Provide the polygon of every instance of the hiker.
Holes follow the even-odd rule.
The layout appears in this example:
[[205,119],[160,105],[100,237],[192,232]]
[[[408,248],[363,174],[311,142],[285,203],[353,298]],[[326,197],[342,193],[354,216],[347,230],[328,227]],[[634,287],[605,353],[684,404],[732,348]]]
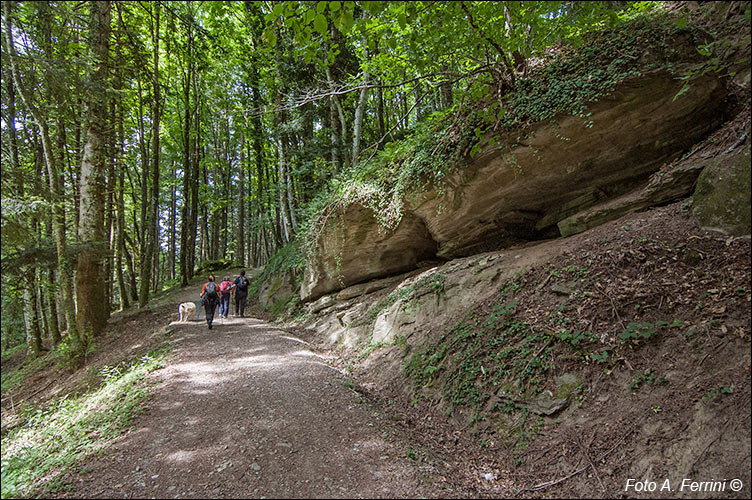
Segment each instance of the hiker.
[[245,270],[241,270],[240,275],[234,280],[235,288],[235,316],[244,317],[244,310],[246,303],[249,282],[245,275]]
[[204,284],[200,296],[205,309],[206,319],[209,329],[212,330],[212,323],[215,309],[219,300],[218,288],[213,275],[208,276],[208,282]]
[[225,276],[219,286],[220,300],[219,305],[220,317],[226,319],[229,315],[229,309],[230,299],[232,292],[235,287],[235,283],[231,282],[229,276]]

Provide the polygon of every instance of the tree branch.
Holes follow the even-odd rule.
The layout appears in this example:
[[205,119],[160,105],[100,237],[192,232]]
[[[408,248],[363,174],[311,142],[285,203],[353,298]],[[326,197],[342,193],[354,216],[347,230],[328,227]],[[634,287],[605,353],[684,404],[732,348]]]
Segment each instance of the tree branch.
[[511,79],[511,83],[514,84],[515,80],[514,69],[505,51],[494,41],[488,36],[485,33],[475,22],[473,17],[468,8],[462,0],[460,4],[462,8],[465,12],[471,27],[479,33],[499,53]]

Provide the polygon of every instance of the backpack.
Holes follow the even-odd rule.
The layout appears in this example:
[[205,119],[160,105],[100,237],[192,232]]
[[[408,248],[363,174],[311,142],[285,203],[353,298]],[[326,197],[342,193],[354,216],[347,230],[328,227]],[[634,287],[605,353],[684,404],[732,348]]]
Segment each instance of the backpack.
[[212,281],[207,282],[205,290],[205,298],[209,300],[214,301],[218,300],[218,296],[216,283]]
[[246,277],[240,277],[240,278],[237,284],[237,290],[242,292],[246,292],[248,287],[248,281]]
[[220,285],[220,291],[223,293],[229,293],[230,289],[230,282],[228,281],[223,281]]

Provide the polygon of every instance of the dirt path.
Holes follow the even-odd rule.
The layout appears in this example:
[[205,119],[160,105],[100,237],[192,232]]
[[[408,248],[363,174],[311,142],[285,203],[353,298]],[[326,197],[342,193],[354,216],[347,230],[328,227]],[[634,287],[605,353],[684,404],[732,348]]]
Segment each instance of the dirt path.
[[289,497],[293,498],[378,497],[453,497],[457,495],[445,482],[442,461],[431,464],[410,459],[410,442],[406,432],[375,404],[354,390],[346,377],[328,365],[302,341],[257,319],[232,318],[222,321],[215,319],[215,328],[209,332],[205,322],[175,323],[169,365],[153,374],[157,382],[147,412],[136,419],[133,430],[116,440],[110,453],[91,460],[79,475],[69,477],[74,489],[62,496],[111,498],[196,498]]

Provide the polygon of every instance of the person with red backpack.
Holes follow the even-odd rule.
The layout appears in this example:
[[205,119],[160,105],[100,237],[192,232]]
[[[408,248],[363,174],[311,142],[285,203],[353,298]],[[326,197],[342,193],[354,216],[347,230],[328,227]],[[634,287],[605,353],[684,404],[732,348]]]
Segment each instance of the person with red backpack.
[[206,319],[209,329],[211,330],[215,310],[216,306],[219,301],[219,291],[213,275],[208,276],[208,282],[204,284],[200,296],[205,309]]
[[226,319],[229,315],[229,310],[230,298],[235,284],[230,280],[229,276],[225,276],[219,286],[220,302],[219,300],[220,312],[220,317]]

